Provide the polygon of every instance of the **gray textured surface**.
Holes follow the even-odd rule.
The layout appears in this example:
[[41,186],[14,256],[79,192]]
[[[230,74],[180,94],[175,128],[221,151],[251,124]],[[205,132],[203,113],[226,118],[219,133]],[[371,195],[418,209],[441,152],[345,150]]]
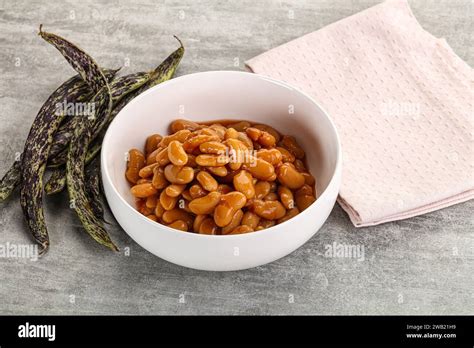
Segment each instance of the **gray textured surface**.
[[[61,209],[66,203],[66,195],[46,201],[52,244],[50,252],[40,261],[0,258],[0,314],[282,314],[474,314],[474,234],[473,201],[409,220],[363,229],[355,229],[338,205],[319,233],[293,254],[266,266],[240,272],[212,273],[192,270],[173,265],[153,256],[137,245],[116,225],[111,226],[111,234],[120,246],[130,248],[130,256],[108,252],[97,245],[75,225],[77,221],[70,209]],[[187,52],[178,74],[221,69],[242,69],[245,60],[277,45],[369,7],[380,1],[208,1],[117,1],[113,2],[71,1],[0,1],[0,173],[4,173],[17,151],[21,151],[29,126],[41,104],[56,86],[72,73],[57,52],[36,36],[38,25],[43,22],[46,29],[62,34],[81,45],[105,66],[118,66],[129,63],[124,72],[149,69],[177,46],[171,34],[177,34],[185,43]],[[425,28],[435,35],[446,39],[461,58],[473,66],[472,13],[473,2],[469,1],[421,1],[410,1],[414,13]],[[0,208],[0,243],[30,243],[16,195]],[[324,257],[325,246],[334,242],[363,245],[365,249],[365,261]]]

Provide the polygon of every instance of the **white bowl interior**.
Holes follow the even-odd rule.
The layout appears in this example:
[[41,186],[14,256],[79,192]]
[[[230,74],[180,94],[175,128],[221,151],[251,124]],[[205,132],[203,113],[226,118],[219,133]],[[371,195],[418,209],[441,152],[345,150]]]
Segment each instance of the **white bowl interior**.
[[310,171],[316,179],[318,197],[325,190],[334,174],[338,158],[338,144],[337,135],[331,122],[322,109],[308,97],[297,90],[279,82],[255,74],[238,72],[221,72],[217,71],[187,75],[156,86],[133,100],[118,115],[109,128],[103,144],[103,154],[106,166],[103,168],[109,177],[113,186],[132,208],[135,201],[130,192],[130,187],[124,176],[126,168],[126,153],[133,148],[143,149],[146,137],[155,133],[167,135],[171,121],[181,118],[197,121],[226,120],[244,120],[268,124],[284,134],[295,136],[298,142],[305,150]]

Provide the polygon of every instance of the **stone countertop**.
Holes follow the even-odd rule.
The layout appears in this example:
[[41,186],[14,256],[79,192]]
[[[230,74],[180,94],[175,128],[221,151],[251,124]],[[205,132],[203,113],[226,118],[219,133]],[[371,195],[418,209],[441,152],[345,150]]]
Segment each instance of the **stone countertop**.
[[[112,237],[123,250],[113,254],[95,243],[81,229],[73,212],[66,208],[67,195],[46,199],[46,213],[51,239],[51,248],[46,257],[36,262],[26,259],[0,258],[0,314],[389,314],[472,314],[474,310],[474,252],[474,201],[469,202],[418,217],[368,228],[356,229],[339,206],[335,207],[327,222],[313,238],[292,254],[268,265],[238,272],[216,273],[192,270],[171,264],[152,255],[133,242],[114,221],[110,227]],[[144,1],[47,1],[30,0],[14,1],[0,0],[0,134],[0,174],[5,173],[17,152],[21,151],[31,123],[44,100],[72,71],[57,52],[36,36],[40,22],[46,29],[63,35],[87,50],[105,67],[124,66],[123,73],[150,69],[176,48],[175,33],[184,41],[187,51],[177,75],[209,70],[244,70],[244,61],[271,48],[379,3],[375,0],[303,1]],[[467,0],[441,1],[413,0],[409,3],[422,26],[436,36],[445,38],[459,56],[472,66],[474,62],[472,28],[473,3]],[[0,245],[31,243],[23,218],[16,193],[0,210]],[[325,257],[326,246],[334,243],[357,245],[364,248],[364,259]]]

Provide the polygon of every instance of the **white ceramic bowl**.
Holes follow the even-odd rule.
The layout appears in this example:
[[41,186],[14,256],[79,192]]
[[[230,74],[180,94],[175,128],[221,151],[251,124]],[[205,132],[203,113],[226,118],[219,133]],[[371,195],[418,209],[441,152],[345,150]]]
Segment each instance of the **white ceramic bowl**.
[[[335,127],[323,109],[306,94],[284,83],[252,73],[225,71],[213,71],[182,76],[154,87],[133,100],[118,114],[110,126],[103,141],[101,158],[103,183],[107,199],[114,216],[122,227],[137,243],[150,252],[166,260],[182,266],[203,270],[221,271],[240,270],[266,264],[287,255],[299,247],[314,235],[326,220],[334,205],[339,190],[341,173],[341,153],[339,139]],[[170,123],[179,118],[201,121],[230,119],[255,121],[271,125],[284,134],[294,135],[306,153],[310,171],[316,177],[318,198],[310,207],[289,221],[261,231],[239,235],[202,235],[178,231],[147,219],[135,210],[133,197],[130,193],[130,187],[124,176],[126,165],[125,156],[130,148],[143,148],[146,137],[152,133],[167,134]]]

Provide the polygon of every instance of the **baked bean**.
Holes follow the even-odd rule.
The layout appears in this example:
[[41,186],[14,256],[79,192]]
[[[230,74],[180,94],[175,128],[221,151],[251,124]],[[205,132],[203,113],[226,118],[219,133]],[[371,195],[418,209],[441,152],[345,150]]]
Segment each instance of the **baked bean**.
[[228,173],[228,171],[226,167],[225,166],[222,166],[218,167],[206,167],[206,170],[215,175],[221,177],[225,177]]
[[221,234],[225,235],[247,233],[261,230],[290,219],[309,206],[316,198],[314,191],[315,179],[308,170],[303,160],[305,155],[294,137],[282,135],[272,127],[262,124],[253,125],[246,121],[231,123],[225,121],[205,124],[184,120],[176,120],[170,125],[171,133],[163,138],[158,134],[152,134],[146,140],[143,153],[136,149],[130,150],[125,176],[131,184],[131,192],[136,198],[136,207],[140,213],[152,220],[180,230],[204,234]]
[[165,190],[166,194],[171,197],[177,197],[182,194],[186,187],[186,185],[182,184],[183,185],[176,184],[172,184],[168,186],[167,186]]
[[280,198],[280,200],[286,209],[290,209],[294,208],[294,199],[292,191],[288,188],[284,186],[280,186],[278,189],[278,194]]
[[146,155],[150,154],[151,153],[158,148],[158,145],[162,139],[162,136],[158,134],[153,134],[148,137],[146,141],[145,150]]
[[310,174],[306,172],[302,172],[304,173],[301,173],[305,179],[305,184],[306,184],[313,187],[314,185],[315,187],[315,178]]
[[307,208],[316,200],[314,196],[312,195],[297,195],[295,199],[296,203],[296,205],[300,211],[304,211]]
[[153,186],[151,183],[142,183],[144,184],[139,184],[134,186],[131,188],[131,192],[134,197],[141,198],[146,198],[157,193],[157,191]]
[[304,176],[288,163],[283,163],[277,170],[277,174],[279,182],[283,185],[291,189],[297,189],[301,187],[305,184],[305,180]]
[[246,225],[252,228],[252,229],[256,229],[260,221],[260,217],[254,213],[250,211],[246,211],[248,212],[245,212],[242,218],[241,223],[242,225]]
[[241,220],[242,220],[244,214],[242,210],[240,208],[239,210],[235,212],[230,223],[226,226],[222,228],[221,232],[223,233],[221,234],[227,234],[229,233],[241,224]]
[[213,155],[201,154],[203,155],[198,155],[196,158],[196,163],[201,166],[208,167],[224,166],[225,165],[229,162],[229,157],[224,155]]
[[228,139],[237,139],[239,135],[239,133],[236,129],[232,128],[227,128],[224,138],[227,140]]
[[179,119],[174,121],[173,121],[170,126],[171,132],[175,133],[181,130],[186,130],[195,131],[201,128],[202,127],[198,124],[194,122],[187,120]]
[[205,196],[209,193],[199,184],[193,184],[189,189],[189,193],[192,198],[193,199],[200,198]]
[[160,149],[158,153],[155,158],[155,161],[153,161],[157,163],[161,166],[164,166],[171,162],[170,161],[168,154],[168,147],[166,147],[161,149]]
[[248,154],[248,148],[244,143],[237,139],[233,138],[230,138],[225,141],[225,145],[229,146],[230,150],[229,149],[230,161],[229,166],[231,170],[238,170],[244,162]]
[[160,196],[159,200],[161,205],[165,210],[169,210],[174,209],[178,200],[178,197],[172,197],[167,195],[165,190],[163,190],[160,195]]
[[189,203],[189,207],[192,212],[197,215],[209,214],[213,213],[214,209],[218,204],[221,198],[221,193],[215,191],[210,193],[203,197],[194,199]]
[[268,162],[260,158],[256,157],[252,157],[249,161],[245,163],[243,167],[249,172],[256,178],[262,180],[270,180],[275,173],[274,167]]
[[214,124],[209,127],[214,130],[217,134],[219,136],[220,140],[224,140],[225,139],[226,127],[220,124]]
[[149,178],[140,178],[137,182],[137,184],[150,183],[153,181]]
[[184,190],[181,195],[185,200],[190,201],[194,198],[191,195],[189,190]]
[[254,141],[258,141],[259,138],[262,133],[262,131],[258,129],[253,127],[250,127],[245,130],[247,135],[250,136],[248,137]]
[[281,142],[280,142],[282,147],[283,147],[293,154],[297,159],[301,159],[304,158],[305,154],[304,150],[300,147],[296,140],[293,136],[284,135],[282,138]]
[[252,175],[248,172],[244,170],[243,170],[233,177],[233,184],[236,190],[239,191],[244,194],[247,199],[252,199],[255,195],[255,189],[253,183],[253,179]]
[[254,141],[265,147],[271,147],[275,145],[276,144],[276,140],[275,139],[271,134],[267,132],[253,127],[250,127],[246,129],[246,134]]
[[147,216],[152,215],[153,211],[153,209],[146,206],[146,204],[142,206],[141,210],[138,211],[143,215]]
[[169,143],[176,140],[182,143],[184,143],[191,134],[191,131],[187,129],[184,129],[179,131],[171,135],[167,136],[165,136],[161,141],[159,146],[166,147],[170,144]]
[[228,205],[232,206],[234,210],[236,210],[240,209],[244,206],[245,206],[247,200],[245,196],[241,192],[235,191],[233,191],[226,194],[222,195],[221,200],[221,202],[227,203]]
[[194,172],[193,168],[185,166],[178,166],[170,164],[165,167],[164,172],[166,179],[170,182],[174,184],[186,184],[192,181],[194,177]]
[[155,215],[159,218],[161,218],[165,211],[166,211],[161,204],[162,203],[158,200],[154,211]]
[[252,208],[254,213],[263,218],[269,220],[274,220],[282,218],[286,214],[286,210],[284,206],[278,201],[271,201],[255,200]]
[[230,223],[235,212],[235,208],[234,210],[230,205],[223,203],[221,203],[216,206],[214,213],[214,220],[217,226],[222,227],[226,226]]
[[242,225],[235,228],[229,233],[227,233],[231,235],[236,234],[240,234],[252,232],[254,231],[251,227],[246,225]]
[[167,185],[168,187],[168,182],[164,174],[164,169],[161,167],[155,167],[153,170],[153,177],[151,182],[154,187],[159,190],[164,189]]
[[167,225],[168,227],[183,231],[187,232],[188,230],[188,226],[186,222],[181,220],[177,220]]
[[282,147],[276,147],[276,148],[282,155],[282,161],[285,162],[294,162],[295,160],[295,156],[290,152],[286,149]]
[[263,124],[256,124],[258,125],[254,125],[253,127],[267,132],[272,135],[277,143],[280,142],[281,138],[281,137],[280,133],[273,128],[267,125]]
[[178,208],[173,208],[175,209],[165,211],[162,216],[162,218],[163,222],[168,223],[172,223],[178,220],[185,221],[189,228],[193,226],[193,219],[191,215],[187,212],[183,210]]
[[202,134],[191,137],[183,143],[183,147],[186,152],[188,153],[192,153],[195,149],[199,148],[200,145],[206,142],[214,141],[218,141],[220,140],[217,136]]
[[137,210],[143,215],[147,216],[151,214],[152,214],[153,211],[154,210],[146,206],[146,200],[141,199],[136,201]]
[[198,173],[196,177],[197,181],[201,184],[202,188],[208,191],[216,191],[218,187],[218,182],[207,172],[202,171]]
[[220,140],[220,137],[216,130],[210,127],[205,127],[198,131],[202,135],[209,135],[215,137],[216,140]]
[[238,133],[238,137],[237,139],[244,143],[248,150],[252,150],[254,149],[254,145],[252,141],[247,135],[246,133],[240,132]]
[[202,153],[222,155],[226,153],[227,149],[227,147],[222,143],[215,141],[209,141],[211,142],[206,142],[199,145],[199,149]]
[[240,132],[247,130],[245,129],[251,126],[250,122],[244,121],[238,121],[240,122],[233,123],[228,125],[229,128],[232,128]]
[[278,195],[276,193],[272,192],[270,193],[263,198],[264,201],[277,201],[278,199]]
[[158,146],[155,150],[148,154],[147,153],[146,160],[146,164],[148,165],[156,162],[156,158],[158,154],[163,148],[159,147]]
[[204,220],[208,218],[208,215],[196,215],[196,216],[193,223],[193,231],[197,233],[199,233],[199,230],[200,226]]
[[183,146],[182,145],[179,141],[175,140],[169,143],[168,148],[168,157],[172,164],[176,165],[177,166],[185,166],[188,160],[188,156],[184,150]]
[[142,168],[139,172],[139,176],[142,178],[148,178],[152,176],[154,168],[158,166],[158,163],[153,163]]
[[152,196],[148,196],[145,203],[148,208],[154,209],[156,207],[157,203],[157,195],[150,195]]
[[314,195],[311,186],[305,184],[305,185],[300,188],[300,189],[296,191],[295,196],[295,201],[296,205],[300,211],[304,210],[308,207],[316,200]]
[[269,133],[265,131],[262,131],[262,133],[258,140],[258,143],[265,147],[271,147],[275,145],[276,143],[276,141],[274,137]]
[[275,146],[276,142],[275,138],[271,134],[264,131],[262,131],[262,135],[258,139],[258,141],[262,146],[269,147]]
[[277,149],[275,148],[271,148],[273,149],[264,149],[258,150],[256,156],[270,163],[275,166],[275,165],[279,164],[282,160],[282,156],[281,152]]
[[270,193],[271,188],[271,184],[269,182],[265,181],[258,181],[255,185],[255,198],[258,199],[263,199],[269,193]]
[[304,184],[301,188],[297,190],[295,194],[296,196],[301,195],[313,195],[313,188],[309,185]]
[[302,160],[298,159],[296,159],[293,163],[297,171],[301,172],[301,173],[306,171],[305,165],[304,164]]
[[131,149],[128,154],[128,160],[126,174],[126,178],[130,183],[135,184],[140,179],[139,172],[145,165],[145,157],[142,152],[136,149]]
[[218,234],[219,229],[217,225],[215,223],[213,219],[208,217],[203,220],[199,227],[199,231],[197,231],[201,234],[205,234],[212,235]]
[[222,227],[227,226],[231,221],[234,213],[245,206],[247,200],[245,196],[241,193],[237,191],[234,191],[227,194],[221,196],[220,203],[215,207],[214,216],[214,220],[217,226]]
[[271,182],[272,182],[276,180],[277,179],[277,175],[278,174],[274,173],[269,177],[266,179]]

